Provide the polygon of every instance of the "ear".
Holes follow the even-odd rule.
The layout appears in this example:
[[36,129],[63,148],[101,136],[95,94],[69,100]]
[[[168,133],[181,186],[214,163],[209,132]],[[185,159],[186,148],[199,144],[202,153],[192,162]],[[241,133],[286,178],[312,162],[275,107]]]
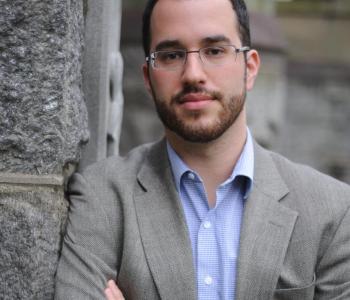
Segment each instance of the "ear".
[[247,79],[246,86],[247,90],[251,90],[253,88],[255,81],[256,77],[257,77],[260,66],[260,58],[258,53],[256,50],[252,49],[247,54],[247,64],[246,62]]
[[144,83],[145,87],[150,94],[152,94],[150,80],[150,69],[149,64],[145,62],[142,66],[142,68]]

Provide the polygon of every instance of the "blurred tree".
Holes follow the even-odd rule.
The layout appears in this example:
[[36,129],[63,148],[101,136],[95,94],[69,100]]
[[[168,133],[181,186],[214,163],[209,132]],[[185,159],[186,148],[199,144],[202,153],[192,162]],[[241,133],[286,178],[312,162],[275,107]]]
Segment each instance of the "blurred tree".
[[276,0],[277,4],[277,9],[278,13],[283,14],[302,14],[319,16],[340,17],[350,17],[350,0]]
[[248,7],[249,11],[255,11],[269,15],[274,15],[275,13],[275,8],[276,4],[275,1],[257,0],[246,0],[246,3]]

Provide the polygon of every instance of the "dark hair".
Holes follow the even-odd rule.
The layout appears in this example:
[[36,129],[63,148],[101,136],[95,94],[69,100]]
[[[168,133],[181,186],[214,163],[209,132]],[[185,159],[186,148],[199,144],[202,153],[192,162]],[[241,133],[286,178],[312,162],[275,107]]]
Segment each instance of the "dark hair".
[[[251,43],[249,21],[249,17],[246,5],[244,0],[227,0],[230,1],[237,16],[239,27],[238,29],[243,46],[247,46],[251,47]],[[152,11],[153,11],[154,7],[158,0],[148,0],[143,14],[142,36],[143,42],[143,47],[145,56],[148,56],[150,51],[151,33],[150,27]]]

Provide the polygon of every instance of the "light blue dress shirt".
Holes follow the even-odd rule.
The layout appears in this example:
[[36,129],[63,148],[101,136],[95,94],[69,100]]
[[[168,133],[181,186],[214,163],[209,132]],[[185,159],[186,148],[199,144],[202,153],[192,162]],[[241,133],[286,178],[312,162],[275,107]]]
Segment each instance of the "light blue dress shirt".
[[210,209],[202,180],[199,175],[187,166],[168,143],[167,148],[177,191],[178,191],[183,206],[192,245],[192,251],[197,278],[197,291],[199,300],[234,299],[235,289],[237,262],[239,248],[240,232],[244,203],[247,198],[252,187],[254,163],[254,154],[252,138],[248,129],[247,140],[240,157],[230,177],[216,189],[216,206]]

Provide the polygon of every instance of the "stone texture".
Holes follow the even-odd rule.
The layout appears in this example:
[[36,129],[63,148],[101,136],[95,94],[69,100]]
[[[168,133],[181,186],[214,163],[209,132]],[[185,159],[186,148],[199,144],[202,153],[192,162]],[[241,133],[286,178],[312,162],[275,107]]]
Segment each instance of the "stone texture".
[[84,22],[84,11],[83,0],[57,0],[53,1],[37,0],[0,0],[0,236],[0,299],[8,300],[27,299],[44,300],[53,298],[54,286],[54,278],[67,211],[67,202],[64,196],[64,183],[69,173],[79,161],[81,146],[88,139],[87,115],[82,88],[82,61]]
[[0,295],[0,299],[4,300],[27,299],[25,300],[38,299],[53,299],[54,279],[57,259],[60,247],[60,237],[66,217],[67,203],[63,198],[63,186],[50,186],[18,185],[0,183]]
[[56,0],[51,1],[1,0],[0,17],[0,165],[0,171],[39,174],[61,173],[64,165],[68,162],[77,162],[79,157],[77,145],[87,140],[87,116],[82,96],[81,56],[83,40],[83,1]]

